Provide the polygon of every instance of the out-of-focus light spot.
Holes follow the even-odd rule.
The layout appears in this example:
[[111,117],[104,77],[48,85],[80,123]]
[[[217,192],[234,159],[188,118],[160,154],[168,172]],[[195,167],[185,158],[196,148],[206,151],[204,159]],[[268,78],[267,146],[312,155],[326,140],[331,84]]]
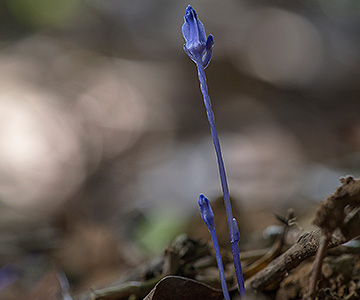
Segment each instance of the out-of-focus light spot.
[[277,85],[286,86],[302,86],[311,83],[312,79],[317,75],[322,64],[323,47],[321,37],[318,31],[310,22],[298,15],[283,10],[271,8],[266,8],[259,12],[254,27],[249,37],[246,48],[246,52],[248,69],[254,76]]
[[29,212],[37,210],[50,211],[58,207],[83,179],[83,162],[81,158],[79,145],[76,140],[76,131],[69,120],[67,115],[53,109],[49,105],[54,96],[41,93],[23,87],[16,90],[12,90],[3,95],[0,104],[0,117],[2,124],[0,131],[0,200],[10,206],[25,209]]
[[[0,108],[0,114],[5,115],[6,111],[10,114],[7,115],[8,119],[5,117],[5,121],[1,130],[2,133],[0,139],[0,151],[2,159],[6,162],[13,165],[14,167],[23,168],[29,166],[41,156],[46,155],[48,146],[42,134],[39,130],[37,122],[35,122],[29,111],[20,106],[9,104]],[[15,114],[9,113],[12,110]]]
[[146,126],[148,114],[148,105],[144,100],[144,96],[139,93],[136,86],[120,74],[118,74],[112,66],[107,69],[104,65],[104,70],[97,70],[98,74],[94,76],[94,81],[90,84],[88,89],[80,96],[76,104],[76,109],[88,125],[85,133],[90,140],[97,141],[93,146],[93,150],[100,146],[102,149],[102,154],[106,157],[116,155],[134,145],[140,135],[147,129]]

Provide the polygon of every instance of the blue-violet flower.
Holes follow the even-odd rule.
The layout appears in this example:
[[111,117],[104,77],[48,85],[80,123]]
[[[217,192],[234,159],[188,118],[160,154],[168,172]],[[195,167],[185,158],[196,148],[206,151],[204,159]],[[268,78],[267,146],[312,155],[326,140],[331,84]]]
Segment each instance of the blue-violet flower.
[[239,232],[236,221],[233,217],[225,168],[221,150],[220,143],[215,125],[215,119],[208,90],[205,73],[205,69],[210,62],[212,55],[212,49],[214,45],[214,40],[212,35],[209,35],[207,39],[206,38],[205,30],[203,25],[198,19],[195,10],[189,5],[186,9],[184,17],[185,22],[182,27],[182,31],[185,41],[184,49],[186,53],[195,63],[197,67],[201,91],[203,95],[204,102],[210,127],[218,164],[220,179],[223,192],[224,201],[230,235],[233,258],[237,280],[241,297],[245,297],[245,290],[238,245],[239,237]]
[[196,11],[189,5],[186,10],[184,16],[185,22],[182,27],[182,32],[185,39],[186,43],[183,47],[187,55],[197,64],[201,64],[205,69],[210,62],[212,55],[212,50],[214,43],[213,35],[209,35],[207,39],[206,37],[205,30],[203,25],[200,20],[198,20]]

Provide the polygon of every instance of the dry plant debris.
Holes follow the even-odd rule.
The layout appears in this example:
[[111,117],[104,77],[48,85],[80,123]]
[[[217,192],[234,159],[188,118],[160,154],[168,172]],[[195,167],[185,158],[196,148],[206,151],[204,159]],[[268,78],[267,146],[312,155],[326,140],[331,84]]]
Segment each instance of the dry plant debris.
[[153,289],[143,300],[181,300],[186,299],[209,300],[223,300],[223,295],[222,290],[218,290],[197,281],[187,278],[175,276],[168,276],[161,280]]
[[335,192],[335,193],[327,198],[324,202],[320,204],[319,208],[317,209],[316,216],[313,223],[323,230],[324,235],[331,235],[336,229],[345,230],[345,236],[347,229],[345,223],[346,217],[350,217],[351,210],[360,207],[360,180],[355,180],[351,177],[341,178],[340,180],[342,184]]
[[345,219],[350,217],[353,211],[360,206],[360,197],[359,193],[360,189],[360,185],[359,181],[355,180],[351,177],[341,179],[342,186],[339,187],[334,194],[330,196],[327,200],[320,205],[317,211],[315,219],[313,223],[321,229],[323,234],[316,255],[312,272],[310,277],[309,286],[309,290],[306,299],[311,300],[315,299],[317,283],[319,279],[323,260],[325,256],[331,236],[336,229],[342,230],[345,224]]
[[[351,176],[341,180],[342,185],[325,202],[321,204],[317,212],[317,217],[315,223],[323,228],[326,232],[330,234],[327,247],[330,248],[340,245],[360,235],[360,211],[351,211],[347,212],[347,207],[353,208],[359,205],[360,193],[360,180],[354,180]],[[313,256],[320,246],[323,235],[323,230],[319,229],[303,234],[300,238],[296,244],[295,244],[284,253],[275,259],[264,269],[249,279],[246,283],[247,288],[259,291],[263,291],[267,289],[272,289],[287,275],[303,261]],[[333,233],[336,228],[340,228],[340,232]],[[335,220],[328,220],[332,218]]]
[[[308,284],[313,262],[309,259],[315,255],[325,236],[324,232],[330,236],[326,248],[334,248],[360,235],[360,213],[358,209],[360,196],[360,181],[349,177],[341,180],[342,185],[318,207],[314,223],[321,228],[301,234],[297,242],[281,254],[284,236],[288,229],[289,224],[284,224],[284,233],[268,252],[264,254],[254,263],[244,266],[244,272],[247,276],[246,287],[249,292],[263,292],[272,291],[272,299],[280,300],[303,299],[307,297]],[[223,299],[219,283],[214,280],[216,272],[215,265],[215,260],[209,249],[208,245],[197,242],[183,235],[171,244],[161,257],[135,271],[125,279],[111,286],[96,290],[74,299],[98,300],[145,299],[172,299],[176,296],[184,300],[204,297],[208,299]],[[360,254],[349,253],[346,247],[338,248],[337,252],[324,258],[324,263],[320,263],[321,275],[317,288],[316,300],[344,299],[351,300],[359,299],[360,285]],[[230,287],[236,284],[234,271],[226,265],[227,273],[226,278]],[[294,213],[289,211],[286,221],[294,220]]]

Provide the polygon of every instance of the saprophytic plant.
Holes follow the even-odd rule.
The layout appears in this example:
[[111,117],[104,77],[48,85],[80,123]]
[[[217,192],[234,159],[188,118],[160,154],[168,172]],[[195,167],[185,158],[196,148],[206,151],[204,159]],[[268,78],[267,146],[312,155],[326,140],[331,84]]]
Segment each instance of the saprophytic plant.
[[[220,143],[215,125],[215,119],[208,90],[205,73],[205,69],[209,64],[212,57],[214,42],[213,35],[206,36],[204,26],[197,17],[196,11],[189,5],[186,9],[184,17],[184,23],[182,27],[182,32],[186,43],[183,47],[186,53],[195,63],[197,68],[201,91],[202,93],[212,137],[217,159],[219,172],[229,229],[234,265],[240,294],[243,299],[245,296],[245,290],[238,245],[239,239],[239,231],[236,220],[233,216],[225,168],[221,150]],[[215,237],[214,247],[216,254],[223,291],[225,299],[229,299],[225,281],[225,292],[223,284],[223,270],[221,257],[218,247],[214,224],[210,222],[211,226],[209,228],[209,222],[204,218],[204,214],[210,216],[212,212],[209,202],[205,196],[200,195],[199,204],[202,217],[209,229],[213,242]]]

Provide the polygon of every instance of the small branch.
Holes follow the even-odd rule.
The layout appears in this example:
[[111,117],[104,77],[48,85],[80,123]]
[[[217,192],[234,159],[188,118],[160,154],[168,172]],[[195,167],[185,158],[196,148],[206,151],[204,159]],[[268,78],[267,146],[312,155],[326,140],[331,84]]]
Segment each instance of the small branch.
[[[270,284],[277,283],[293,269],[299,265],[303,261],[315,255],[316,252],[319,247],[322,234],[322,230],[318,229],[313,231],[306,233],[301,236],[296,244],[295,244],[284,253],[272,261],[268,266],[246,281],[245,284],[248,289],[259,291],[265,290]],[[357,212],[352,218],[345,223],[342,229],[342,236],[332,235],[327,248],[332,248],[340,245],[360,235],[360,212]]]
[[[289,209],[286,218],[280,217],[282,216],[275,215],[276,218],[284,224],[283,230],[279,240],[278,238],[270,249],[269,249],[259,258],[254,262],[246,267],[244,270],[244,277],[249,278],[256,274],[268,265],[272,261],[281,254],[283,247],[285,243],[285,239],[289,228],[293,223],[295,219],[295,214],[293,209]],[[241,256],[244,257],[244,255]]]
[[312,271],[310,278],[310,285],[307,300],[315,300],[317,282],[318,282],[320,276],[322,265],[322,263],[326,253],[328,244],[330,240],[330,236],[326,237],[323,236],[320,241],[320,245],[317,252],[316,253],[315,259]]

